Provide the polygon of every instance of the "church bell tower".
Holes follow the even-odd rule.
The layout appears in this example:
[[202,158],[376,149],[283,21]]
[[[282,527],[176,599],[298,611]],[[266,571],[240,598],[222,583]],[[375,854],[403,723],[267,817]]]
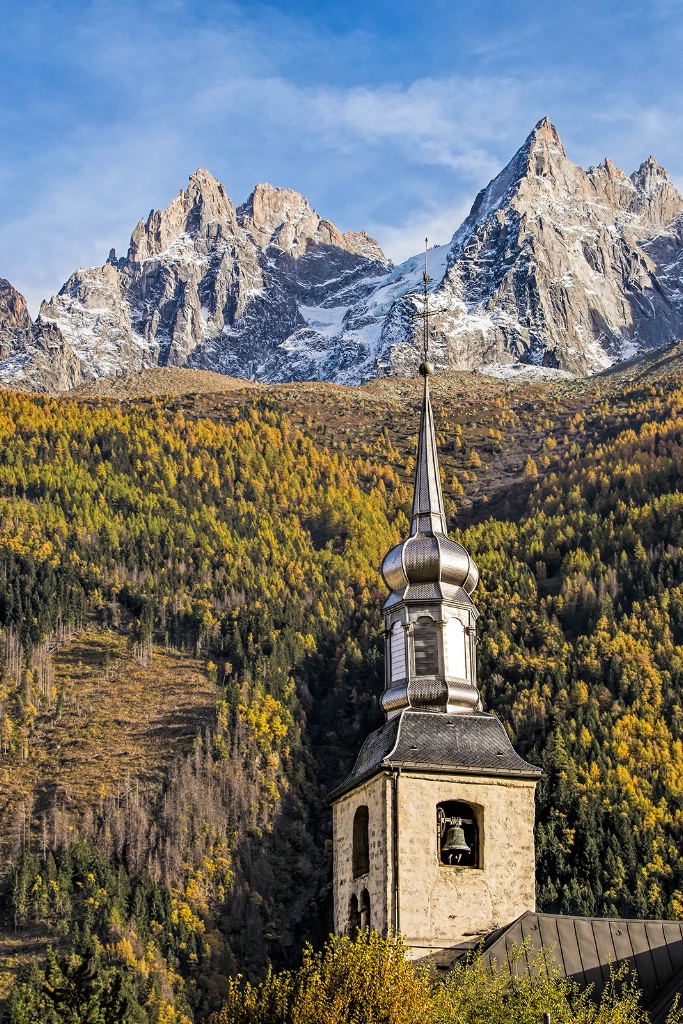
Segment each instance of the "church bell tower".
[[433,369],[426,359],[420,367],[424,386],[410,536],[386,554],[381,571],[390,593],[383,607],[385,626],[385,687],[381,702],[387,722],[366,739],[350,776],[330,797],[333,812],[334,856],[333,876],[335,933],[352,935],[358,927],[370,927],[385,935],[400,933],[416,959],[431,955],[448,961],[448,953],[476,944],[480,936],[535,908],[534,793],[541,771],[523,760],[514,749],[500,720],[484,712],[477,684],[476,653],[477,611],[471,597],[478,581],[478,569],[464,547],[448,538],[439,473],[428,378]]

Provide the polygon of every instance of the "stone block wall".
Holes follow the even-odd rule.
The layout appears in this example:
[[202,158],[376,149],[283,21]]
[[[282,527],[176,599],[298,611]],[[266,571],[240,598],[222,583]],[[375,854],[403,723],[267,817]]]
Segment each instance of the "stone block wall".
[[[354,893],[359,900],[364,889],[370,896],[370,926],[385,936],[391,925],[393,912],[389,882],[393,857],[391,807],[391,780],[387,772],[377,776],[340,798],[333,806],[333,854],[334,926],[336,934],[347,934],[349,927],[349,911],[351,898]],[[352,866],[353,836],[353,822],[356,809],[363,805],[367,806],[369,814],[369,872],[354,880]]]
[[[370,926],[384,936],[397,926],[416,959],[433,951],[475,944],[480,935],[507,924],[527,910],[535,910],[534,807],[535,780],[463,775],[445,775],[403,770],[396,784],[390,772],[381,773],[338,799],[333,806],[334,854],[334,924],[337,935],[349,932],[351,898],[354,893],[359,901],[364,889],[370,896]],[[470,868],[439,863],[436,805],[449,801],[465,802],[472,807],[479,831],[479,866]],[[354,814],[360,805],[369,807],[369,871],[354,880],[352,864]],[[396,899],[393,839],[393,799],[398,790],[398,895]]]
[[[463,776],[425,775],[402,773],[398,785],[399,929],[417,957],[428,954],[429,950],[471,944],[479,935],[509,923],[525,911],[535,909],[534,806],[535,780]],[[436,817],[437,804],[446,801],[464,802],[472,806],[479,829],[480,866],[469,868],[439,863]]]

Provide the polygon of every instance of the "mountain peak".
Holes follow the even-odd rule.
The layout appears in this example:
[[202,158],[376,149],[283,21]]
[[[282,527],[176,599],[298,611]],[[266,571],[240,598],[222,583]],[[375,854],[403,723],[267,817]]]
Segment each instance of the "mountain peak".
[[533,140],[557,146],[561,150],[563,155],[565,155],[561,140],[556,126],[552,123],[547,115],[537,122],[527,139],[527,143]]
[[636,197],[631,209],[654,227],[664,227],[677,217],[683,210],[683,199],[675,186],[670,180],[667,172],[656,160],[653,156],[649,156],[629,178],[636,190]]
[[291,189],[261,183],[256,185],[248,199],[236,209],[236,214],[239,225],[250,234],[256,244],[262,247],[274,245],[296,258],[305,254],[311,246],[328,246],[348,251],[386,264],[386,258],[376,242],[364,233],[349,232],[342,234],[333,223],[320,217],[310,205],[306,197]]
[[535,126],[519,153],[528,150],[528,171],[538,176],[547,177],[554,160],[559,157],[566,159],[566,154],[557,129],[546,115]]
[[190,175],[187,189],[181,190],[165,210],[151,210],[146,222],[141,220],[132,233],[128,256],[129,261],[137,263],[159,255],[183,234],[195,235],[215,224],[213,231],[220,230],[232,231],[237,227],[234,210],[224,186],[206,169],[200,168]]
[[670,181],[667,171],[657,161],[651,154],[630,177],[632,182],[639,188],[648,192],[660,187]]
[[484,221],[491,213],[509,204],[525,182],[537,178],[553,178],[565,175],[568,168],[574,167],[567,158],[558,131],[546,115],[536,124],[524,143],[501,172],[477,196],[467,219],[453,238],[453,243],[476,224]]
[[5,329],[14,331],[29,329],[33,324],[24,298],[7,279],[0,278],[0,331]]
[[297,222],[312,215],[319,221],[316,213],[311,208],[306,197],[291,189],[280,187],[274,187],[267,183],[258,183],[245,202],[236,209],[239,224],[255,232],[267,232],[271,235],[286,223]]
[[229,220],[233,212],[232,204],[228,196],[224,185],[208,170],[200,168],[190,175],[187,189],[179,194],[178,198],[185,196],[192,201],[194,206],[208,206],[214,219],[224,219],[229,210]]
[[311,242],[324,241],[319,237],[321,224],[325,223],[310,206],[306,197],[291,189],[280,187],[274,187],[267,183],[258,183],[245,202],[238,207],[236,212],[238,224],[251,235],[257,245],[264,247],[273,244],[295,256],[303,255]]
[[603,164],[601,166],[606,173],[608,178],[620,181],[628,180],[626,174],[619,167],[618,168],[610,157],[605,157]]
[[204,168],[199,168],[189,176],[189,184],[196,183],[201,186],[208,186],[212,188],[221,188],[223,187],[220,182],[211,172]]

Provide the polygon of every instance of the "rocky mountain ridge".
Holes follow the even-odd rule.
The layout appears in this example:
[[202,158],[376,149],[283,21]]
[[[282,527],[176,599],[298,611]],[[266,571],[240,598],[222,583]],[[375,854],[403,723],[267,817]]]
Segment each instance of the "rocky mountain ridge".
[[[152,366],[184,366],[269,382],[316,379],[355,384],[381,374],[414,374],[419,360],[419,308],[424,256],[418,255],[395,268],[367,233],[341,232],[292,190],[259,184],[245,203],[234,207],[222,183],[201,169],[164,211],[154,211],[134,228],[126,257],[117,258],[113,250],[103,266],[75,271],[58,294],[43,304],[35,324],[11,285],[0,285],[0,383],[51,391]],[[609,160],[585,171],[568,159],[555,126],[543,118],[505,168],[479,195],[449,244],[430,250],[431,356],[441,368],[468,369],[519,362],[584,374],[683,337],[683,200],[663,169],[651,156],[629,177]]]
[[667,344],[683,334],[683,309],[677,289],[667,284],[665,252],[679,245],[683,199],[652,156],[629,178],[609,160],[585,171],[568,160],[556,128],[546,119],[539,123],[507,167],[477,197],[470,214],[451,241],[446,273],[436,288],[444,313],[435,316],[435,343],[446,365],[473,366],[515,358],[534,364],[559,367],[580,374],[597,370],[623,358]]

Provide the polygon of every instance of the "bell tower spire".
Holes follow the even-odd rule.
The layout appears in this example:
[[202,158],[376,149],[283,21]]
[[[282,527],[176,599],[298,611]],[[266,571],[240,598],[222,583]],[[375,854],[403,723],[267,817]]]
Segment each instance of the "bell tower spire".
[[383,607],[386,644],[385,688],[380,701],[387,721],[367,737],[349,777],[329,797],[333,807],[334,858],[333,875],[335,931],[354,934],[359,927],[371,926],[384,934],[402,934],[415,959],[433,955],[447,965],[456,953],[477,944],[478,937],[534,908],[534,790],[541,771],[517,755],[499,718],[483,712],[477,681],[476,628],[478,613],[471,596],[479,580],[477,567],[465,548],[448,537],[429,388],[433,365],[428,361],[429,315],[427,256],[425,252],[423,308],[423,360],[419,369],[424,381],[410,535],[386,554],[381,571],[390,592]]
[[418,371],[424,380],[424,392],[419,434],[413,506],[411,522],[411,537],[418,532],[447,534],[447,528],[440,477],[432,408],[429,391],[428,379],[435,371],[434,365],[429,361],[429,305],[428,286],[431,279],[428,273],[428,239],[425,237],[425,259],[423,275],[422,313],[416,314],[422,321],[422,353],[423,359]]
[[446,534],[447,530],[436,445],[433,415],[429,390],[428,379],[432,366],[426,361],[421,364],[420,371],[424,378],[424,392],[419,434],[414,493],[411,523],[411,536],[420,533],[437,533]]
[[465,548],[448,538],[428,380],[435,370],[428,360],[428,319],[429,315],[427,257],[425,252],[423,303],[423,361],[420,366],[424,387],[418,446],[410,536],[386,554],[382,567],[382,574],[391,592],[384,606],[386,637],[386,678],[382,706],[389,719],[404,708],[446,712],[468,712],[481,707],[476,674],[476,621],[478,613],[470,596],[478,583],[478,569]]

